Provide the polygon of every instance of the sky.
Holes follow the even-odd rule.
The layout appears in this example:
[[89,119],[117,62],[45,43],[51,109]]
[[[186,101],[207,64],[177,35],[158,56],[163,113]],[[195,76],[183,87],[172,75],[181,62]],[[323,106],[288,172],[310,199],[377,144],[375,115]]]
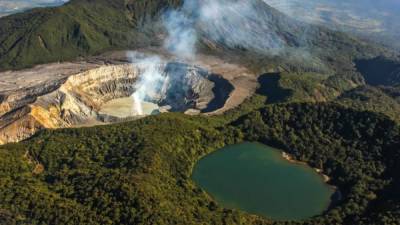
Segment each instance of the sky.
[[0,17],[8,15],[14,13],[26,10],[31,8],[49,6],[60,5],[68,1],[69,0],[0,0]]

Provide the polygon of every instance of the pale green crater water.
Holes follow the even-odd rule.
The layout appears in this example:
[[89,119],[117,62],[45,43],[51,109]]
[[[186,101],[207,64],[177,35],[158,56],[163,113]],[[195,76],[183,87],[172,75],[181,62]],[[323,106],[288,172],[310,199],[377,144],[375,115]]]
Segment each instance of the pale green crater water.
[[[134,101],[132,97],[126,97],[122,98],[114,99],[110,101],[105,103],[101,108],[99,112],[103,114],[105,114],[117,117],[122,118],[137,116],[137,113],[134,107]],[[159,108],[158,105],[150,102],[143,102],[141,103],[144,115],[158,114],[157,113]]]
[[296,220],[305,219],[323,213],[329,206],[334,189],[325,183],[320,175],[313,169],[307,166],[290,162],[282,157],[282,152],[278,150],[262,144],[246,142],[246,143],[228,146],[224,148],[206,156],[197,163],[192,174],[192,179],[203,189],[208,193],[222,206],[226,208],[239,209],[254,214],[277,220]]

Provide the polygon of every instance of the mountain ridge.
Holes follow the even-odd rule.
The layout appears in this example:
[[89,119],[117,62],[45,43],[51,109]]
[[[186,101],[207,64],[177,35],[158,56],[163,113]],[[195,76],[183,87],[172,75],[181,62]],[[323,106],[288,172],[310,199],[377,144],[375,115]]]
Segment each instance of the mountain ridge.
[[[147,45],[152,41],[147,38],[150,35],[143,35],[144,30],[139,31],[134,29],[136,27],[144,28],[145,18],[161,10],[168,1],[132,1],[88,0],[80,1],[74,0],[60,7],[34,9],[30,11],[9,16],[0,19],[0,68],[5,69],[16,69],[35,65],[50,62],[70,60],[80,56],[87,56],[113,49],[119,49],[131,46],[136,46]],[[139,16],[135,13],[139,11],[147,12]]]
[[[8,16],[0,19],[0,70],[19,69],[45,63],[71,60],[80,57],[85,57],[102,53],[108,51],[123,49],[132,49],[151,46],[161,46],[166,33],[160,22],[160,18],[166,10],[176,8],[183,5],[183,0],[153,0],[149,1],[137,0],[119,0],[115,1],[107,0],[73,0],[60,7],[35,9],[26,12]],[[371,47],[366,43],[340,32],[334,32],[322,27],[307,25],[291,19],[260,0],[254,0],[252,3],[263,18],[257,22],[264,23],[285,43],[289,49],[280,56],[282,60],[293,56],[293,49],[300,49],[300,56],[304,50],[309,54],[316,55],[326,61],[333,59],[340,63],[352,57],[370,57],[383,54],[388,54],[388,50],[375,46]],[[199,49],[215,51],[215,47],[226,48],[227,44],[220,40],[210,40],[205,34],[206,30],[199,31],[202,32]],[[235,51],[242,50],[234,46],[229,46]],[[222,28],[223,32],[230,31]]]

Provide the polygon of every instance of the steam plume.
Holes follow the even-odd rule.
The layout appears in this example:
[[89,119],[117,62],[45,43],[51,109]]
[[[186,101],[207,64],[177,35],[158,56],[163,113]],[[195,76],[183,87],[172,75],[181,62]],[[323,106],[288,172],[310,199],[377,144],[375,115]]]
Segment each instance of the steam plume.
[[132,96],[134,103],[134,110],[137,115],[144,115],[142,104],[145,101],[149,101],[158,95],[164,84],[166,80],[166,76],[163,76],[163,73],[161,69],[162,64],[162,60],[157,56],[151,56],[149,57],[139,53],[135,52],[130,52],[129,57],[134,65],[139,68],[139,77],[135,84],[135,91]]
[[173,10],[166,13],[163,17],[163,23],[165,27],[169,34],[164,43],[164,47],[172,53],[182,58],[187,59],[193,59],[195,55],[196,49],[197,35],[196,31],[193,26],[193,20],[180,11]]
[[[185,0],[181,8],[168,11],[162,17],[162,22],[167,32],[167,37],[164,42],[164,47],[178,58],[183,60],[195,58],[197,49],[196,46],[200,39],[217,43],[230,48],[242,48],[261,53],[274,56],[282,53],[287,47],[286,39],[279,33],[276,27],[280,25],[274,19],[274,15],[271,15],[265,2],[261,0]],[[158,67],[161,59],[157,57],[141,58],[139,65],[142,71],[140,78],[135,87],[136,91],[133,95],[135,102],[144,101],[150,96],[156,94],[152,92],[159,91],[166,78],[162,75]],[[302,50],[296,50],[291,57],[309,57],[309,54],[303,53]],[[140,104],[135,105],[138,114],[144,114]],[[137,55],[133,55],[132,59],[138,59]]]
[[286,43],[281,36],[271,28],[272,21],[270,15],[262,9],[257,9],[265,2],[254,0],[200,0],[185,0],[181,9],[170,11],[163,18],[163,22],[168,33],[164,46],[174,54],[181,58],[193,58],[196,54],[196,44],[199,40],[199,32],[202,38],[205,38],[232,48],[243,48],[272,55],[279,54]]

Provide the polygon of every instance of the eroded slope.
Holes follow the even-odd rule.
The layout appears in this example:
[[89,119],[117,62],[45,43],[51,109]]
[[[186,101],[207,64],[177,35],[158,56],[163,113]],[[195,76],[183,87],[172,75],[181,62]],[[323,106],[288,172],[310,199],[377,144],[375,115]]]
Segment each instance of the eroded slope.
[[[118,105],[107,104],[122,98],[128,100],[138,89],[137,83],[142,82],[142,75],[146,69],[143,65],[129,63],[125,60],[108,60],[107,62],[97,59],[90,62],[42,65],[34,68],[21,71],[10,71],[1,73],[0,75],[7,78],[0,84],[3,89],[0,93],[0,144],[22,140],[45,128],[52,129],[72,127],[90,126],[112,122],[118,122],[137,118],[142,115],[127,112],[126,115]],[[206,113],[211,114],[216,114],[224,112],[237,106],[254,93],[257,86],[256,77],[245,68],[210,56],[203,56],[189,64],[166,61],[156,66],[160,73],[165,79],[155,84],[157,88],[152,87],[152,92],[146,92],[151,87],[143,87],[146,93],[143,100],[159,106],[161,111],[186,112],[190,114]],[[102,110],[105,105],[111,110],[121,110],[116,113],[106,113]],[[130,104],[134,107],[135,101],[132,97]]]

